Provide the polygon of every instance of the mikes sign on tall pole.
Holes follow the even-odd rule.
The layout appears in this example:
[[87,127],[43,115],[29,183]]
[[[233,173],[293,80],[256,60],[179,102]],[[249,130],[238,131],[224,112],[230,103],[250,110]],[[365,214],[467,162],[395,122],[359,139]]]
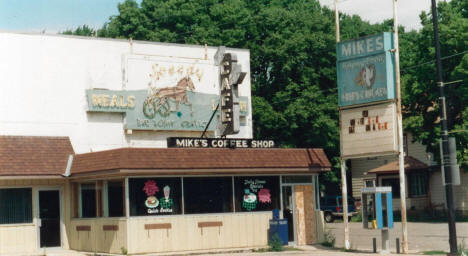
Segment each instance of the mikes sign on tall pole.
[[[346,159],[395,154],[400,154],[400,167],[403,162],[402,142],[401,101],[399,83],[399,72],[398,35],[387,32],[375,35],[342,42],[339,39],[339,21],[337,16],[336,26],[337,34],[337,61],[338,101],[340,112],[340,135],[341,169],[343,208],[345,229],[345,248],[350,249],[349,230],[347,216],[347,202]],[[406,214],[405,199],[402,203],[403,243],[403,252],[407,253],[406,220]],[[404,172],[402,167],[399,175],[404,177],[400,179],[400,190],[403,198],[405,194]],[[337,3],[335,0],[335,14],[338,15]],[[396,8],[394,12],[396,17]]]

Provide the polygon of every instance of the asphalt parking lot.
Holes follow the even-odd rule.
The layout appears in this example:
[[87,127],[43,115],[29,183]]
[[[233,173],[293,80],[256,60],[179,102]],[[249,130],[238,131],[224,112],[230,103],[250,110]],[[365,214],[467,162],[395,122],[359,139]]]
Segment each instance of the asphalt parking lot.
[[[438,250],[443,251],[449,251],[448,232],[448,223],[422,223],[408,222],[408,244],[410,252],[418,252]],[[380,248],[381,243],[380,236],[380,231],[376,230],[366,230],[362,228],[362,224],[353,222],[354,223],[350,223],[350,232],[351,248],[359,250],[372,250],[372,239],[373,237],[377,238],[377,248]],[[343,223],[326,223],[326,229],[330,230],[336,237],[336,247],[344,247],[344,227]],[[468,248],[468,223],[466,222],[456,224],[457,234],[457,244],[465,243],[465,248]],[[395,252],[396,244],[395,239],[399,236],[401,242],[401,228],[402,226],[400,222],[396,222],[394,228],[390,232],[390,247],[393,252]]]

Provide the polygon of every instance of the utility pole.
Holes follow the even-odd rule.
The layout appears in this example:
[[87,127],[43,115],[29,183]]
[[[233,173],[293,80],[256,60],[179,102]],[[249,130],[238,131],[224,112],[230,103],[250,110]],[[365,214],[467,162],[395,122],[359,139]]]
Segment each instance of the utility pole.
[[402,124],[401,91],[400,77],[399,54],[399,43],[397,5],[397,0],[393,0],[394,32],[394,42],[395,72],[395,76],[397,99],[396,101],[397,105],[397,114],[398,132],[399,172],[400,194],[401,209],[402,237],[402,252],[407,255],[408,251],[407,228],[406,201],[406,188],[404,166],[403,132]]
[[[344,241],[345,249],[347,250],[351,249],[351,246],[349,236],[348,210],[347,190],[346,167],[346,159],[341,157],[340,160],[341,173],[342,191],[342,205],[344,229]],[[339,19],[338,4],[338,0],[334,0],[335,8],[335,21],[336,39],[336,43],[340,43],[340,36]],[[340,121],[340,128],[341,126],[341,119]]]
[[457,240],[456,233],[455,212],[453,200],[452,170],[452,166],[450,160],[450,149],[448,141],[448,131],[447,122],[448,116],[447,112],[443,78],[440,54],[440,49],[438,29],[438,21],[436,1],[432,0],[432,14],[434,34],[435,55],[437,71],[438,81],[437,83],[440,90],[439,105],[440,103],[440,119],[441,125],[442,155],[445,172],[445,180],[446,198],[448,213],[449,240],[450,248],[450,253],[447,255],[457,255]]

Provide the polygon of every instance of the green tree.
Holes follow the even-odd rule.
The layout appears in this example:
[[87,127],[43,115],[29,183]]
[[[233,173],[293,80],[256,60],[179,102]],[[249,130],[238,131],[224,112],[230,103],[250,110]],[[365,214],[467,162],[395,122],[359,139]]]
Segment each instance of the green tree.
[[86,25],[85,25],[77,27],[75,30],[71,30],[71,29],[63,31],[62,34],[69,35],[88,36],[95,36],[96,34],[96,30]]
[[[439,146],[438,141],[440,137],[439,106],[439,89],[436,83],[437,79],[436,70],[434,59],[435,54],[433,34],[432,16],[424,11],[420,16],[423,27],[419,32],[413,31],[403,34],[401,40],[401,56],[404,120],[404,127],[414,135],[414,139],[421,142],[428,147],[428,151],[432,152],[439,159]],[[442,61],[444,82],[462,80],[462,83],[447,86],[445,90],[448,101],[448,112],[450,116],[449,122],[450,136],[455,136],[457,140],[458,158],[462,166],[468,167],[468,90],[467,86],[468,78],[467,52],[468,46],[468,22],[466,1],[460,0],[453,0],[449,2],[438,2],[439,27],[441,50],[441,55],[447,57]]]

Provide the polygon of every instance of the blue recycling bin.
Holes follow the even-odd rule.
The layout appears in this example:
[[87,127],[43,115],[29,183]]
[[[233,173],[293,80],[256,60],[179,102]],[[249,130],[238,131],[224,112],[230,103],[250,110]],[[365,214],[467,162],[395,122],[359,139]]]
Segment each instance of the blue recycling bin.
[[283,245],[287,245],[288,243],[288,223],[287,219],[273,219],[269,221],[269,223],[270,227],[268,231],[268,241],[272,241],[274,234],[278,234],[279,239],[281,240]]

